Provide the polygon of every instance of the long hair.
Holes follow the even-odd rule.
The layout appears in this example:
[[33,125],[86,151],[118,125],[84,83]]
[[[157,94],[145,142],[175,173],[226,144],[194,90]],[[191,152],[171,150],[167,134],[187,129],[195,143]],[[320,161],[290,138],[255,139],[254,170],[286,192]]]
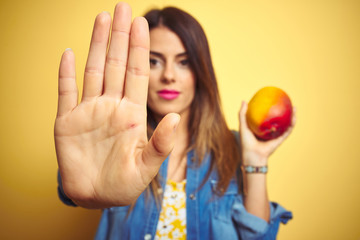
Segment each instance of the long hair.
[[[195,160],[200,165],[206,154],[211,154],[212,161],[210,170],[207,176],[208,177],[211,170],[216,169],[218,173],[219,179],[217,186],[217,191],[221,196],[227,188],[231,179],[235,176],[236,171],[240,162],[239,146],[233,134],[229,129],[227,125],[222,111],[218,87],[214,71],[207,39],[203,29],[196,19],[187,13],[175,7],[167,7],[161,10],[157,9],[150,11],[143,16],[148,20],[150,30],[161,26],[166,27],[177,35],[182,42],[186,50],[188,56],[190,67],[194,74],[196,80],[195,93],[194,99],[191,105],[188,128],[190,139],[187,151],[194,150],[196,156]],[[148,108],[148,132],[149,136],[153,132],[154,120],[152,116],[151,109]],[[156,193],[159,186],[158,180],[154,179],[151,185],[152,192]]]

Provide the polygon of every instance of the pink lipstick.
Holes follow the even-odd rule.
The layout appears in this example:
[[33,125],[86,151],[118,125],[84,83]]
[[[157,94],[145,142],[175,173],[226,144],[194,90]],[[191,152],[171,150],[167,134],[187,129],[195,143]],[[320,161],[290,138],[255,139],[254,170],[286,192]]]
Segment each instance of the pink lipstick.
[[164,89],[162,90],[161,90],[157,92],[160,97],[166,100],[172,100],[176,98],[177,98],[180,93],[179,91],[173,90]]

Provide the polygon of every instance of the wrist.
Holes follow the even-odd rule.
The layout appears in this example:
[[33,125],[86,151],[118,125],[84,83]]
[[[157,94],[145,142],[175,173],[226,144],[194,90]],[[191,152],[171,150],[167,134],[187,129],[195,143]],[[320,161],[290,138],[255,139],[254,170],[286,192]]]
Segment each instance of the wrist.
[[252,166],[267,166],[268,158],[257,154],[244,154],[242,158],[242,165],[247,166],[247,165]]
[[242,165],[241,168],[243,184],[243,193],[246,198],[249,194],[252,195],[256,195],[260,193],[266,193],[266,187],[267,171],[267,166],[246,166]]

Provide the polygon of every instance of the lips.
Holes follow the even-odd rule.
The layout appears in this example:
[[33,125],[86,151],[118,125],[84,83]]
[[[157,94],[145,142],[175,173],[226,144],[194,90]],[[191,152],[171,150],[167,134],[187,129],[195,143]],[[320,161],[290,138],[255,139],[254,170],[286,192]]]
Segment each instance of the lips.
[[166,100],[172,100],[178,97],[180,93],[179,91],[173,90],[172,90],[165,89],[161,90],[157,92],[160,97]]

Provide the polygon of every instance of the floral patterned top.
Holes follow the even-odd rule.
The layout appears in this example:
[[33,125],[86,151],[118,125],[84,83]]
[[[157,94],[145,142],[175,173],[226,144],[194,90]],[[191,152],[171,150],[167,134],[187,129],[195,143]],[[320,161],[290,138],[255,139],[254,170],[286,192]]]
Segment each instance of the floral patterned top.
[[166,185],[159,220],[157,227],[156,235],[155,240],[176,239],[186,239],[186,195],[185,191],[186,179],[179,183],[172,181],[168,179]]

